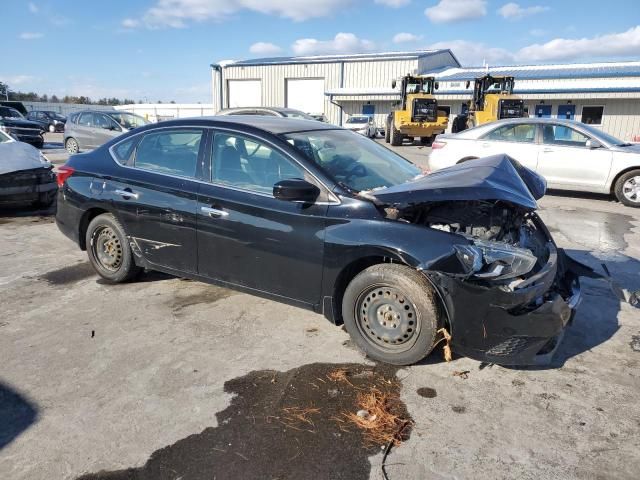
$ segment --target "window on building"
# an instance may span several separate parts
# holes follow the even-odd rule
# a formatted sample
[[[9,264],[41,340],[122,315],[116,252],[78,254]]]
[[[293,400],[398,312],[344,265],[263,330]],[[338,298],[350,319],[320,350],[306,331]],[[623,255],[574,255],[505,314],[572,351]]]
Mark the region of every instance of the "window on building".
[[[201,130],[186,130],[166,131],[159,133],[152,133],[145,135],[138,145],[135,158],[135,167],[161,173],[186,177],[195,177],[199,149],[203,133]]]
[[[584,106],[582,110],[582,123],[593,125],[601,125],[604,111],[604,106]]]

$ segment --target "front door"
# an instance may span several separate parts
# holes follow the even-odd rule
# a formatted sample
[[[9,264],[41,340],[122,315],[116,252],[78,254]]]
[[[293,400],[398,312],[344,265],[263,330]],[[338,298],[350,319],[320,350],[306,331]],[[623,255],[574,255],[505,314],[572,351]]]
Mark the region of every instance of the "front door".
[[[146,133],[141,139],[131,137],[112,149],[119,161],[127,166],[115,166],[112,176],[104,180],[103,196],[112,202],[135,251],[153,265],[181,272],[197,272],[196,218],[197,194],[202,169],[203,141],[203,130],[195,128],[177,128]],[[137,142],[128,149],[127,142]]]
[[[279,181],[290,178],[304,178],[312,181],[308,174],[298,163],[266,141],[234,133],[217,132],[212,143],[211,184],[202,184],[198,198],[198,271],[201,275],[251,289],[297,300],[306,304],[316,304],[320,298],[324,243],[325,218],[327,209],[327,202],[311,204],[284,201],[272,197],[273,185]]]
[[[538,161],[538,167],[537,172],[545,177],[550,187],[594,191],[603,190],[611,168],[612,154],[606,147],[592,149],[587,147],[586,143],[590,137],[568,126],[550,123],[541,125],[542,133],[542,146]]]

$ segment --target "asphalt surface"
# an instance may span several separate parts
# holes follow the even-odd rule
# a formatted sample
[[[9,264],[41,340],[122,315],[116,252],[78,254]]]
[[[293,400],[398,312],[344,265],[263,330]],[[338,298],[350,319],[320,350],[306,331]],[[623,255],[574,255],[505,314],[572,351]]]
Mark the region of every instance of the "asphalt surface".
[[[57,230],[50,211],[1,210],[0,216],[0,479],[137,479],[316,478],[381,479],[382,445],[373,445],[344,418],[359,409],[358,394],[384,388],[400,418],[412,424],[403,434],[404,442],[389,451],[386,470],[389,479],[574,479],[636,479],[640,470],[640,311],[618,300],[603,281],[583,280],[584,300],[551,366],[543,369],[504,368],[457,357],[444,363],[440,347],[421,364],[396,370],[375,366],[354,349],[346,333],[316,314],[233,291],[149,272],[134,284],[106,286],[89,268],[86,256]],[[551,194],[541,200],[541,214],[559,244],[576,258],[598,269],[604,261],[617,281],[632,290],[640,289],[640,212],[600,196]],[[429,148],[401,146],[397,151],[424,165]],[[52,140],[44,149],[56,164],[64,162],[64,155]],[[332,375],[344,369],[346,382]]]

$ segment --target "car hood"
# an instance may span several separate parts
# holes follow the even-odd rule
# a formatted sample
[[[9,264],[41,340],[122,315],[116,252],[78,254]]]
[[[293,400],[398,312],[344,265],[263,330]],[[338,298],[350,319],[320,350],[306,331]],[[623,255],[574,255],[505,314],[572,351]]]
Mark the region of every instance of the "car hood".
[[[36,128],[40,129],[41,125],[35,121],[28,120],[24,119],[12,118],[8,118],[2,117],[0,120],[0,124],[10,127]]]
[[[369,125],[365,123],[363,124],[345,124],[343,127],[350,130],[357,130],[366,129],[368,126]]]
[[[368,192],[367,196],[383,204],[396,206],[400,208],[416,204],[440,201],[475,200],[500,200],[532,210],[537,208],[537,201],[546,193],[546,182],[543,177],[523,166],[507,155],[495,155],[457,164],[403,184]]]
[[[41,168],[51,167],[50,163],[43,160],[39,150],[29,144],[15,141],[15,142],[0,143],[0,175],[17,171]]]

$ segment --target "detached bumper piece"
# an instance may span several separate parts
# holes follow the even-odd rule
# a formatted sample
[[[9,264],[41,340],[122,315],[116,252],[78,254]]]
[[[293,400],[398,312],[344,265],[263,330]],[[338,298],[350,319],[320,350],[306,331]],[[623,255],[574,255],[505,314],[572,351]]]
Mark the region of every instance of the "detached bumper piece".
[[[430,273],[434,281],[444,289],[444,297],[452,325],[452,349],[458,353],[480,361],[505,365],[548,365],[560,344],[566,328],[572,321],[581,298],[579,276],[593,270],[569,258],[561,248],[551,252],[547,264],[536,274],[512,290],[499,287],[489,287],[439,273]]]
[[[23,170],[0,175],[0,204],[15,204],[39,201],[41,194],[57,190],[56,177],[51,168],[36,168],[38,169]]]

